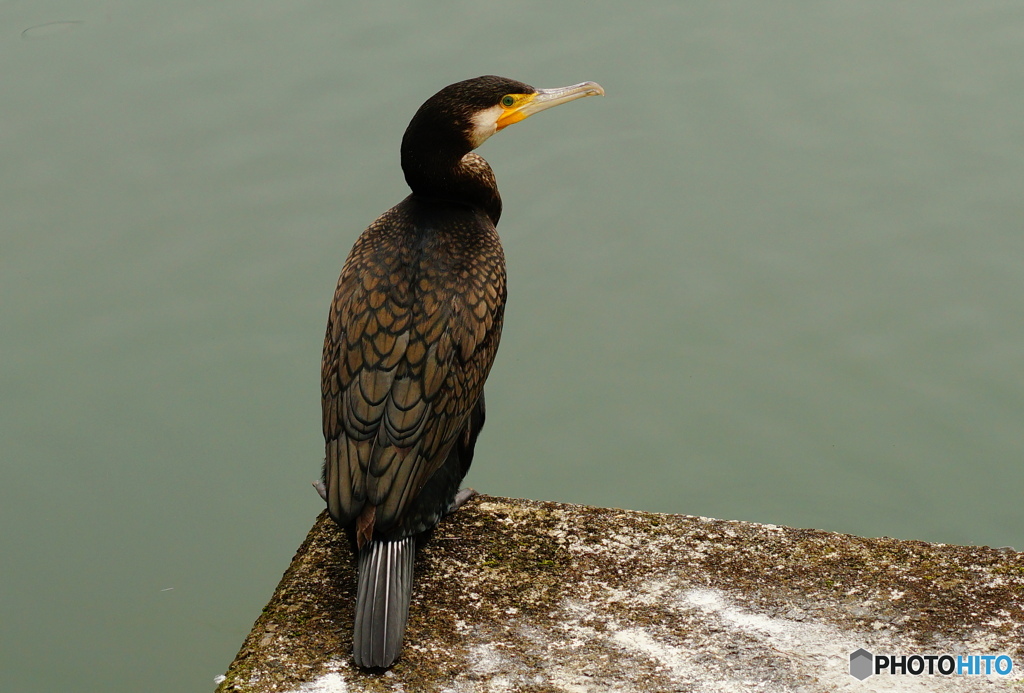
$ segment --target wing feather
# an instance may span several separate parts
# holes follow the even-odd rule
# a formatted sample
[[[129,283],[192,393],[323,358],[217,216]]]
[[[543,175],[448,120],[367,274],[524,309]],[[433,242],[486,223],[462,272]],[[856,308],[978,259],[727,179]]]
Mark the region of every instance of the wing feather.
[[[329,317],[322,369],[323,426],[326,443],[325,479],[331,516],[346,526],[362,513],[366,502],[375,506],[374,531],[386,532],[401,522],[403,513],[431,476],[443,464],[480,395],[500,338],[505,295],[504,259],[493,227],[471,226],[474,238],[451,241],[452,248],[431,250],[387,237],[391,228],[385,215],[360,237],[345,264]],[[464,247],[473,249],[473,256],[449,262]]]

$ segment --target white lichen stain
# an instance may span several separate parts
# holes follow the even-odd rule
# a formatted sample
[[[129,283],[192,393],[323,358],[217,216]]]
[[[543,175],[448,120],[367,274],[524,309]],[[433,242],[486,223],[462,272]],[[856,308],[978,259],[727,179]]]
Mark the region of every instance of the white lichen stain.
[[[299,688],[295,689],[294,693],[348,693],[348,686],[345,680],[339,673],[331,672],[303,685]]]
[[[469,671],[470,675],[485,676],[493,674],[502,670],[507,666],[505,659],[490,643],[482,643],[472,647],[470,651],[470,655],[469,659],[470,663]]]

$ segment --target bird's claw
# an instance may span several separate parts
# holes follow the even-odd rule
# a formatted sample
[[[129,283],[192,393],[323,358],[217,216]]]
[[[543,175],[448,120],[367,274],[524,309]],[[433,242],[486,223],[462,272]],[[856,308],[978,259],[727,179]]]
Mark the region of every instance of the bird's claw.
[[[312,483],[312,484],[322,499],[326,502],[327,500],[327,491],[325,486],[322,480],[318,480]]]

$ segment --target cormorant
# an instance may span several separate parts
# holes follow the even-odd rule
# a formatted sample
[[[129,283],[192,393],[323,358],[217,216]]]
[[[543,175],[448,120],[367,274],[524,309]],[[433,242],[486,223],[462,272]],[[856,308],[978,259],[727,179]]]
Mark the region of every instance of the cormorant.
[[[471,463],[476,440],[485,420],[483,386],[498,348],[506,296],[505,259],[496,229],[502,207],[493,172],[485,160],[471,152],[494,133],[541,110],[605,91],[593,81],[556,89],[537,89],[520,82],[495,76],[484,76],[449,85],[422,104],[407,128],[401,145],[401,164],[412,194],[374,221],[358,239],[344,264],[330,310],[322,358],[322,408],[326,455],[322,480],[316,484],[333,519],[347,532],[358,554],[358,580],[353,641],[354,663],[363,668],[388,668],[398,656],[407,622],[416,542],[425,539],[440,519],[474,495],[472,490],[457,491]]]

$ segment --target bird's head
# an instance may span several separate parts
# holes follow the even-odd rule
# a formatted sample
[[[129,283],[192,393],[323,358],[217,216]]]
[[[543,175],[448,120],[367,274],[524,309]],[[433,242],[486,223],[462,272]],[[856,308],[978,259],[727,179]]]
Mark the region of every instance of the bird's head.
[[[424,103],[411,121],[402,145],[413,144],[409,139],[421,140],[428,137],[439,147],[453,147],[457,141],[463,154],[476,148],[494,133],[543,110],[587,96],[604,94],[603,88],[595,82],[587,82],[565,87],[549,89],[538,89],[519,81],[491,75],[478,77],[453,84],[442,89]]]

